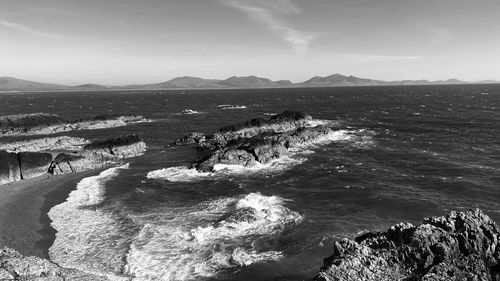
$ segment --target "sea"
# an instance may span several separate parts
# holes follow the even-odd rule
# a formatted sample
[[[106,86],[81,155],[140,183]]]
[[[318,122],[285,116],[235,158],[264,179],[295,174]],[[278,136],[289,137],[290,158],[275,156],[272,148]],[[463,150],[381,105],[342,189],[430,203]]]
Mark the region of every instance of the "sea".
[[[332,254],[334,241],[345,238],[353,238],[366,231],[385,231],[389,226],[403,221],[418,224],[424,217],[445,214],[450,211],[480,208],[496,222],[500,223],[500,85],[434,85],[430,86],[395,86],[320,88],[122,91],[54,93],[5,93],[0,95],[1,115],[42,112],[54,113],[71,120],[106,114],[140,114],[152,121],[118,128],[64,133],[92,140],[137,133],[147,144],[147,150],[143,156],[127,160],[78,182],[65,202],[53,207],[48,214],[57,235],[49,251],[50,258],[61,265],[109,277],[113,280],[200,280],[306,280],[314,276],[322,265],[324,258]],[[327,123],[337,131],[329,140],[295,149],[290,156],[268,164],[250,168],[223,166],[211,173],[200,173],[188,167],[199,153],[194,146],[172,146],[176,139],[195,131],[211,133],[222,127],[255,118],[267,118],[285,110],[298,110],[309,114],[320,123]]]

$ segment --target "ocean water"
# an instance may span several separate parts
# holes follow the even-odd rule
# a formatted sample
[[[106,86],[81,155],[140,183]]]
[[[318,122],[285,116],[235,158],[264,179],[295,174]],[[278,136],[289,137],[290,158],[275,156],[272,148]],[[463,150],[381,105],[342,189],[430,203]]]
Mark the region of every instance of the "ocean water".
[[[500,216],[500,85],[445,85],[439,86],[373,87],[294,89],[171,91],[0,94],[0,113],[5,114],[40,112],[56,113],[65,118],[76,119],[109,113],[140,114],[154,121],[119,128],[74,132],[68,135],[94,139],[136,133],[148,144],[147,154],[80,181],[66,201],[54,207],[49,214],[57,234],[49,254],[59,264],[123,280],[131,276],[138,280],[302,280],[314,276],[325,257],[331,254],[334,240],[345,237],[352,238],[366,230],[382,230],[401,221],[417,223],[425,216],[442,215],[449,211],[479,207],[498,223]],[[330,122],[337,132],[319,143],[297,149],[291,156],[270,164],[248,169],[220,165],[215,173],[200,173],[186,167],[198,154],[192,146],[171,146],[177,138],[194,131],[212,132],[220,127],[281,112],[286,109],[305,111],[322,122]]]

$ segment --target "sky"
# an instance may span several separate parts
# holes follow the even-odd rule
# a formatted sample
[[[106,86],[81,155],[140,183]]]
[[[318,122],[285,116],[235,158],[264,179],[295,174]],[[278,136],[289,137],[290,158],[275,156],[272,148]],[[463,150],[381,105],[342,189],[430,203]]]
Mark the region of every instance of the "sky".
[[[0,76],[10,76],[30,80],[73,85],[87,83],[114,85],[161,82],[180,76],[193,76],[222,79],[235,75],[240,76],[254,75],[275,80],[288,79],[294,82],[301,82],[313,76],[324,76],[336,73],[383,80],[422,79],[436,80],[454,78],[470,81],[490,79],[500,80],[500,0],[200,0],[0,0]]]

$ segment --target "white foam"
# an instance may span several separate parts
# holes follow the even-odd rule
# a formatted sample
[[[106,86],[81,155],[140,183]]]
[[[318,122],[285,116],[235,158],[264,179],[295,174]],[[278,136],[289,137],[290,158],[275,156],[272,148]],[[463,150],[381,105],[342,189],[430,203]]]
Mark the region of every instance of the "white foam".
[[[193,168],[190,168],[186,166],[178,166],[174,167],[166,168],[152,171],[147,173],[147,178],[152,179],[163,179],[168,180],[174,182],[188,182],[200,180],[212,176],[212,173],[204,172],[199,171]]]
[[[126,237],[120,235],[117,231],[117,220],[109,213],[101,210],[96,206],[105,200],[105,183],[118,175],[119,170],[128,168],[128,163],[122,166],[108,169],[95,176],[84,178],[77,184],[77,188],[70,193],[66,201],[52,208],[48,214],[52,221],[51,225],[57,231],[55,240],[49,251],[50,259],[64,267],[79,269],[85,272],[106,276],[112,279],[121,280],[121,269],[123,265],[122,258],[126,252]]]
[[[218,105],[217,107],[225,110],[230,109],[245,109],[248,107],[244,105],[234,105],[224,104],[222,105]]]
[[[158,179],[167,180],[173,182],[193,182],[226,176],[243,175],[252,175],[257,174],[262,175],[262,173],[273,173],[285,170],[306,160],[306,159],[297,155],[293,157],[285,156],[274,160],[266,164],[257,163],[253,166],[249,167],[245,167],[240,165],[218,164],[214,165],[213,172],[207,172],[199,171],[194,168],[190,168],[186,166],[178,166],[160,169],[148,172],[147,177],[149,179]]]
[[[300,222],[303,218],[299,214],[290,210],[284,206],[285,200],[276,196],[266,196],[259,193],[252,193],[239,198],[225,198],[203,203],[195,206],[190,209],[175,210],[175,214],[182,214],[169,220],[158,219],[155,223],[147,222],[130,247],[124,272],[141,280],[190,280],[206,277],[214,276],[218,271],[230,268],[246,266],[259,262],[273,260],[279,260],[284,254],[276,250],[260,251],[252,246],[252,241],[280,233],[285,229]],[[145,217],[135,217],[136,221],[140,222]]]

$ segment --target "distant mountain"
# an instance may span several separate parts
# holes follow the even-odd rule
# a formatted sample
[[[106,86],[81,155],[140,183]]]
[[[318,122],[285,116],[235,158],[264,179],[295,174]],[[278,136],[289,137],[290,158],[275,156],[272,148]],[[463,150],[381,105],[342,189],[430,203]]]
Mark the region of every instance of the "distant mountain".
[[[425,85],[448,84],[466,84],[470,82],[453,79],[435,81],[421,80],[386,81],[369,79],[352,76],[347,76],[340,74],[334,74],[325,77],[317,76],[311,78],[303,82],[297,83],[293,83],[287,80],[274,81],[269,79],[255,76],[242,76],[244,77],[233,76],[225,80],[211,79],[207,79],[187,76],[174,78],[174,79],[159,83],[118,86],[111,86],[95,84],[86,84],[75,86],[67,86],[63,85],[42,83],[18,79],[10,77],[0,77],[0,91],[82,91],[115,90],[136,90],[169,89],[212,89],[235,88],[276,88],[299,87],[328,87],[351,86],[368,86],[391,85]],[[500,82],[491,80],[485,80],[474,83],[500,83]]]
[[[82,84],[84,85],[80,85],[72,87],[72,89],[79,90],[106,90],[114,88],[111,86],[95,84]]]
[[[55,84],[42,83],[25,80],[15,78],[11,77],[0,77],[0,91],[48,91],[61,90],[68,89],[68,86],[61,85]]]
[[[269,79],[252,76],[240,77],[234,76],[219,82],[218,84],[229,87],[240,88],[258,88],[281,87],[286,87],[293,86],[293,83],[287,80],[273,81]]]
[[[297,83],[296,86],[307,87],[321,87],[342,86],[356,86],[379,85],[388,85],[388,82],[368,79],[351,76],[346,76],[339,74],[335,74],[325,77],[316,76],[308,80],[301,83]]]
[[[217,84],[220,80],[214,79],[207,79],[196,77],[185,76],[183,77],[178,77],[168,81],[160,83],[141,85],[143,88],[154,89],[163,89],[180,88],[184,89],[195,88],[220,88],[221,86]]]

